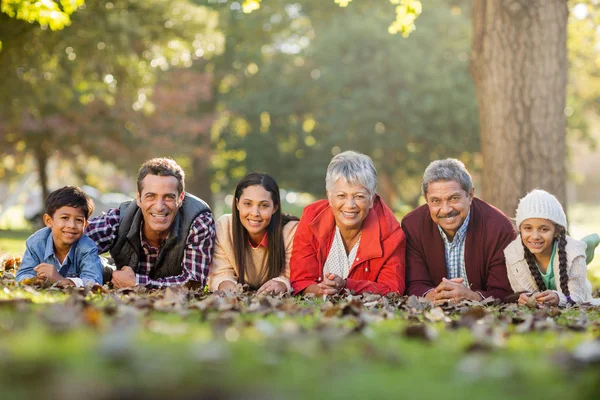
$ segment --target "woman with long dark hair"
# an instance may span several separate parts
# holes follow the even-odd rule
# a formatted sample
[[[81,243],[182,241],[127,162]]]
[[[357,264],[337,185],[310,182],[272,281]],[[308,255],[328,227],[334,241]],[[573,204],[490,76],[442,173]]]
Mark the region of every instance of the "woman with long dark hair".
[[[209,287],[211,291],[222,290],[234,290],[238,283],[247,285],[258,293],[279,294],[292,292],[289,280],[289,261],[291,256],[293,239],[298,223],[298,218],[282,213],[279,189],[274,179],[266,173],[248,173],[236,186],[231,214],[222,215],[216,223],[217,234],[214,254],[210,268]]]

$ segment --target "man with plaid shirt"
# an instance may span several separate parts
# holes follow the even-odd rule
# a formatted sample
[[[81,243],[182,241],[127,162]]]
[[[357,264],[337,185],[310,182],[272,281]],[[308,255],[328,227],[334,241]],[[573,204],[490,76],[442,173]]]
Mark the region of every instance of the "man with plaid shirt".
[[[502,299],[512,293],[508,279],[503,250],[517,235],[510,220],[499,210],[474,196],[474,189],[471,177],[463,163],[455,159],[433,161],[425,171],[422,183],[422,192],[427,203],[406,215],[401,224],[407,238],[406,265],[407,294],[411,295],[422,296],[437,304],[450,300],[460,300],[465,299],[479,301],[489,297]]]
[[[138,172],[136,200],[122,203],[118,209],[112,209],[100,216],[90,220],[85,232],[97,245],[99,253],[109,251],[116,264],[116,271],[105,268],[104,282],[111,281],[116,288],[132,287],[138,285],[150,285],[154,287],[162,287],[174,285],[181,285],[193,280],[204,286],[209,273],[209,269],[215,238],[215,225],[212,213],[207,204],[198,198],[184,191],[184,172],[174,160],[167,158],[155,158],[145,162]]]

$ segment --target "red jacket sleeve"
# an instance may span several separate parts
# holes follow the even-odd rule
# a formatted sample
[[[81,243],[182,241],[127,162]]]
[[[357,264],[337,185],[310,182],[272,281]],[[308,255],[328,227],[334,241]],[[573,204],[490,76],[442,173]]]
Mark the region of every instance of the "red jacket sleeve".
[[[379,259],[372,260],[373,263],[383,263],[377,276],[369,277],[373,280],[361,280],[348,278],[346,282],[346,288],[353,291],[358,294],[369,292],[382,295],[385,295],[391,292],[401,294],[403,294],[405,289],[405,274],[406,270],[405,265],[406,243],[406,238],[402,229],[398,229],[395,233],[390,236],[383,245],[384,249],[384,253],[383,260]]]
[[[309,286],[316,283],[322,273],[322,269],[317,260],[318,244],[311,233],[308,225],[310,219],[303,216],[300,220],[294,237],[292,253],[290,261],[290,282],[293,289],[293,293],[297,294],[301,292]]]

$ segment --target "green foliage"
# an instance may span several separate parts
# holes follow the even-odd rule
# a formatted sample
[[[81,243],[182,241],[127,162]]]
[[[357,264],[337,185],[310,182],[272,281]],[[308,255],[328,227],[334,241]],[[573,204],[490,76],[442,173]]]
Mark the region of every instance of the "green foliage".
[[[222,154],[216,166],[224,172],[215,175],[220,188],[229,190],[246,171],[259,170],[273,173],[282,186],[310,192],[318,196],[323,196],[325,169],[332,155],[344,150],[353,149],[369,154],[374,160],[380,175],[380,192],[396,207],[403,203],[416,204],[419,195],[418,182],[423,170],[430,160],[442,156],[458,156],[473,167],[475,161],[469,154],[478,150],[477,112],[473,87],[467,72],[467,56],[469,48],[469,29],[468,12],[456,13],[443,1],[431,2],[431,9],[419,19],[421,28],[408,41],[380,29],[388,17],[387,4],[356,2],[352,7],[323,9],[320,2],[305,2],[290,11],[290,5],[284,1],[269,3],[256,12],[239,18],[226,28],[226,38],[234,42],[233,62],[229,65],[229,74],[223,76],[219,101],[225,111],[218,124],[217,151]],[[244,38],[255,37],[258,30],[260,41],[247,43]]]
[[[80,7],[84,5],[85,0],[66,0],[54,1],[50,0],[44,1],[18,0],[1,0],[0,11],[13,18],[31,23],[37,23],[44,27],[46,26],[53,30],[60,30],[71,24],[70,16]]]
[[[221,38],[215,31],[216,15],[206,8],[193,5],[186,1],[138,0],[115,0],[111,1],[95,1],[81,7],[72,17],[72,25],[67,29],[55,32],[46,32],[0,13],[0,38],[5,45],[0,55],[0,141],[3,153],[12,153],[17,157],[35,153],[39,166],[45,165],[50,155],[57,154],[73,159],[82,154],[111,160],[118,166],[135,168],[141,160],[157,149],[154,139],[158,134],[164,142],[164,135],[173,132],[157,130],[168,127],[155,123],[150,130],[146,117],[157,111],[151,101],[158,75],[172,68],[190,68],[193,62],[203,58],[209,58],[220,49]]]
[[[80,290],[66,292],[19,287],[4,282],[0,291],[0,325],[2,358],[0,380],[4,396],[11,398],[75,398],[100,399],[126,396],[154,399],[213,398],[385,398],[400,394],[409,399],[434,398],[463,399],[468,392],[470,399],[499,399],[564,398],[595,399],[597,392],[597,320],[600,315],[597,309],[543,310],[535,311],[509,306],[431,308],[414,299],[388,298],[337,298],[325,300],[259,297],[243,294],[232,296],[211,296],[178,288],[156,291],[143,290],[93,294]]]

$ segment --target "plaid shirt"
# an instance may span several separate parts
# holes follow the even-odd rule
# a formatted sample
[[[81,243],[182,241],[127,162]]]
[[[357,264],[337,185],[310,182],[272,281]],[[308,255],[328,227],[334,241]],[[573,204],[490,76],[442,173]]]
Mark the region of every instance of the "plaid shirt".
[[[455,235],[453,241],[450,242],[442,228],[438,225],[438,228],[444,242],[447,273],[449,279],[456,278],[464,278],[463,284],[467,287],[469,287],[465,266],[464,251],[465,251],[466,233],[470,217],[470,210],[469,213],[461,226]]]
[[[182,274],[158,279],[149,279],[149,274],[156,262],[160,248],[150,246],[144,239],[140,231],[143,254],[139,254],[139,269],[140,273],[136,274],[136,285],[150,285],[160,287],[184,284],[190,280],[200,282],[202,286],[206,286],[215,238],[215,224],[211,212],[204,212],[193,221],[186,242],[186,247],[182,261]],[[111,209],[106,213],[89,221],[90,222],[84,233],[95,242],[100,254],[109,251],[112,246],[118,232],[119,224],[119,209]]]

